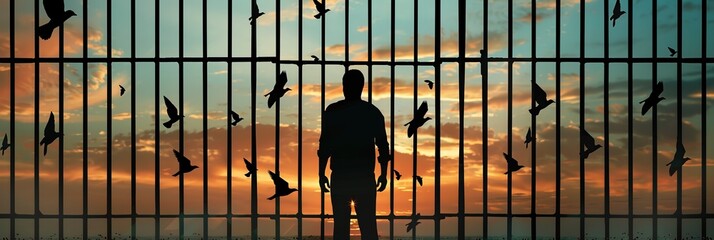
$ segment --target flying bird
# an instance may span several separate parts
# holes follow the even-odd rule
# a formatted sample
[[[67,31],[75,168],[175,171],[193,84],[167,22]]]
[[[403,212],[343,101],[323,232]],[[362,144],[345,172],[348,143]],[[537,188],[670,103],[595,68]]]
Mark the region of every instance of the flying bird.
[[[259,8],[257,4],[257,3],[253,5],[252,10],[252,15],[247,19],[249,20],[251,25],[254,25],[256,20],[261,16],[265,14],[264,12],[260,12]]]
[[[533,108],[528,110],[530,113],[537,116],[541,110],[545,108],[555,102],[551,99],[547,99],[547,93],[534,81],[532,81],[532,85],[533,93],[534,94],[533,99],[537,104],[538,105]]]
[[[649,109],[656,105],[661,101],[665,99],[664,97],[660,97],[660,95],[663,91],[663,82],[659,81],[657,84],[649,96],[649,97],[644,100],[639,102],[640,104],[644,103],[641,114],[644,115],[649,111]]]
[[[277,100],[283,96],[287,91],[291,91],[291,89],[289,88],[284,88],[288,80],[287,75],[285,71],[282,71],[279,76],[272,90],[268,93],[263,96],[268,97],[268,107],[271,108]]]
[[[3,139],[2,144],[0,147],[1,152],[2,150],[2,155],[4,155],[5,150],[6,150],[12,145],[8,143],[8,141],[7,134],[5,134]]]
[[[672,176],[675,172],[680,171],[684,163],[691,159],[688,157],[684,157],[684,155],[686,151],[681,141],[678,141],[676,151],[674,155],[673,160],[666,164],[666,166],[669,166],[669,175]]]
[[[624,14],[626,13],[625,11],[621,11],[621,7],[620,0],[617,0],[613,10],[613,14],[610,18],[613,22],[613,27],[615,26],[616,22],[616,20]]]
[[[325,9],[325,7],[323,3],[321,3],[317,0],[313,0],[313,2],[315,5],[316,9],[318,12],[319,13],[313,16],[317,19],[320,19],[323,15],[330,11],[330,9]]]
[[[289,186],[288,182],[283,179],[279,176],[271,171],[269,171],[271,178],[272,179],[275,186],[275,194],[268,198],[268,200],[272,200],[276,198],[277,197],[281,197],[286,196],[298,190],[294,188],[289,188]]]
[[[595,145],[595,141],[594,139],[586,130],[582,129],[581,130],[581,144],[583,144],[585,148],[586,148],[584,152],[580,153],[580,155],[583,159],[587,159],[589,155],[589,154],[602,147],[600,144]]]
[[[671,57],[677,54],[678,52],[670,47],[668,47],[668,49],[670,53],[670,57]]]
[[[174,149],[173,151],[176,158],[179,164],[179,169],[175,174],[171,175],[175,177],[192,171],[198,167],[199,166],[191,165],[191,161],[183,155]]]
[[[236,112],[232,111],[231,112],[231,117],[233,120],[233,122],[231,124],[234,126],[236,126],[239,122],[243,120],[244,119],[240,117]]]
[[[434,83],[433,81],[429,80],[424,80],[425,84],[426,82],[427,84],[429,88],[429,89],[433,89]]]
[[[313,60],[317,62],[318,61],[320,60],[317,56],[313,55],[311,55],[311,58],[313,58]]]
[[[43,155],[46,155],[48,145],[55,141],[55,140],[60,137],[64,135],[58,132],[55,132],[55,121],[53,113],[51,111],[48,121],[44,130],[44,136],[42,140],[40,141],[40,145],[44,145],[44,151]]]
[[[418,182],[420,186],[423,186],[423,179],[422,177],[417,175],[418,176],[415,176],[416,181]]]
[[[417,220],[420,218],[420,214],[418,212],[413,220],[412,218],[412,221],[404,225],[407,226],[407,232],[409,232],[417,226],[417,225],[421,223]]]
[[[526,148],[528,148],[528,144],[534,141],[535,139],[536,138],[532,136],[531,128],[529,127],[527,134],[525,138],[525,141],[524,142],[526,146]]]
[[[503,174],[509,174],[513,172],[517,171],[524,167],[523,165],[519,165],[517,160],[513,158],[509,155],[505,153],[502,154],[507,162],[508,171]]]
[[[124,87],[121,85],[119,85],[120,89],[120,96],[123,96],[126,91]]]
[[[395,175],[397,180],[401,180],[399,179],[403,176],[396,170],[393,170],[393,171]]]
[[[409,139],[413,134],[415,134],[418,128],[422,126],[427,121],[432,119],[429,117],[424,118],[424,117],[428,110],[427,102],[423,101],[419,108],[417,110],[413,119],[404,125],[404,126],[408,126],[408,130],[407,131]]]
[[[244,157],[244,161],[246,168],[249,172],[248,172],[245,174],[243,174],[247,177],[250,177],[251,175],[256,173],[257,169],[255,165],[250,162],[246,159]]]
[[[167,110],[166,110],[170,120],[162,124],[167,128],[171,128],[172,125],[176,122],[180,120],[184,117],[183,115],[179,116],[177,108],[173,105],[173,104],[168,98],[164,96],[164,99]]]
[[[65,7],[64,0],[43,0],[44,9],[48,17],[51,18],[49,22],[39,27],[37,31],[40,38],[44,40],[48,40],[52,36],[53,30],[61,25],[72,16],[78,16],[74,11],[70,10],[65,11]]]

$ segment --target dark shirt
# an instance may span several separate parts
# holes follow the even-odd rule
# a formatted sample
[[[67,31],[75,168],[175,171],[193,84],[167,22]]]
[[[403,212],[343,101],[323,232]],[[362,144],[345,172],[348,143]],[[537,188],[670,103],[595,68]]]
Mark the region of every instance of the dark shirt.
[[[323,159],[331,157],[330,168],[333,173],[363,173],[367,172],[374,173],[375,161],[375,143],[379,150],[380,156],[389,156],[389,147],[386,136],[384,117],[377,107],[360,99],[357,100],[342,100],[329,105],[324,113],[322,121],[322,128],[318,156]]]

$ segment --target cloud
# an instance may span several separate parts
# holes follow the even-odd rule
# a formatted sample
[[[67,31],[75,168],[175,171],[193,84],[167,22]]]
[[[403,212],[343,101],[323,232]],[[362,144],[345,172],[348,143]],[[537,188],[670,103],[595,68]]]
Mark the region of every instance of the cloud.
[[[368,26],[359,26],[357,29],[358,32],[364,32],[368,31]]]

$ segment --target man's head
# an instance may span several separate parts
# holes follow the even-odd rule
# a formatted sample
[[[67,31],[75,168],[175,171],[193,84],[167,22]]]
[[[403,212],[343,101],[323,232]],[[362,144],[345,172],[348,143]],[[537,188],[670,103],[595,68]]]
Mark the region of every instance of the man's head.
[[[343,93],[346,99],[350,100],[351,99],[361,99],[361,94],[363,89],[364,83],[364,77],[361,71],[356,69],[351,69],[346,72],[343,76],[342,80],[343,88]]]

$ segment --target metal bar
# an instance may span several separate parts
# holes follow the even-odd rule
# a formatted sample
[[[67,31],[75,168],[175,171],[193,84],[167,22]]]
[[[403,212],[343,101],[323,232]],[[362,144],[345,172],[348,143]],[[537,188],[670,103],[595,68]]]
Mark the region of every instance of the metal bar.
[[[391,65],[390,68],[390,156],[392,156],[392,162],[390,171],[390,201],[389,236],[390,240],[394,240],[394,219],[396,218],[394,208],[394,195],[395,191],[394,184],[394,167],[396,162],[396,158],[394,158],[395,152],[394,148],[395,146],[395,132],[394,128],[395,126],[394,122],[395,108],[395,66]],[[395,21],[395,14],[396,2],[395,0],[391,0],[390,17],[390,58],[391,62],[395,62]]]
[[[536,167],[537,141],[531,141],[531,200],[530,208],[532,216],[535,216],[536,210],[536,172],[537,174]],[[536,59],[536,51],[537,47],[536,40],[536,14],[537,16],[536,0],[531,0],[531,56]],[[532,136],[536,139],[537,133],[537,116],[532,114],[531,115]],[[536,218],[532,217],[530,222],[531,238],[535,240],[537,232],[536,223]],[[536,70],[537,66],[534,60],[531,64],[531,77],[534,86],[537,82],[536,77]],[[535,98],[531,98],[531,108],[535,108]],[[536,96],[533,93],[533,86],[531,89],[532,96]],[[509,98],[511,98],[513,94],[509,94]]]
[[[232,228],[232,216],[233,212],[232,203],[232,197],[233,193],[232,189],[233,175],[232,177],[233,149],[233,144],[232,137],[233,135],[231,110],[233,110],[233,101],[232,94],[233,86],[232,82],[233,68],[233,63],[227,63],[227,76],[226,81],[227,87],[226,92],[227,96],[226,123],[227,134],[226,138],[227,148],[227,157],[226,161],[227,177],[226,182],[227,180],[226,210],[227,214],[226,221],[226,235],[228,239],[233,239]],[[227,36],[228,40],[227,49],[227,57],[233,57],[233,43],[232,45],[233,37],[233,1],[228,0],[227,3]]]
[[[560,62],[557,62],[555,68],[556,74],[555,78],[556,104],[556,115],[555,120],[556,124],[555,135],[556,140],[555,143],[555,173],[556,171],[555,185],[555,239],[561,239],[561,139],[561,66]],[[560,11],[561,7],[561,0],[556,0],[556,47],[555,52],[558,59],[561,57],[561,15]]]
[[[584,118],[585,114],[584,112],[585,104],[585,95],[584,91],[585,87],[584,82],[585,76],[584,71],[585,67],[585,63],[581,62],[579,66],[579,76],[580,74],[579,83],[579,119],[580,135],[579,152],[583,153],[583,145],[582,141],[583,135],[582,131],[584,130],[585,124]],[[585,213],[585,180],[585,167],[584,169],[585,161],[582,154],[580,154],[579,163],[580,179],[579,199],[580,201],[579,212],[582,217]],[[580,26],[579,31],[580,36],[579,41],[580,45],[579,54],[580,58],[585,58],[584,38],[585,40],[585,0],[580,0],[580,6],[579,22]],[[580,217],[579,234],[579,239],[585,239],[585,218]]]
[[[64,236],[64,178],[64,137],[58,137],[58,179],[57,183],[58,185],[58,211],[59,215],[58,220],[58,237],[63,240]],[[58,128],[60,133],[64,134],[64,62],[60,61],[58,65],[58,82],[59,86],[58,101],[58,109],[59,107],[58,115],[59,119],[58,122],[59,126]],[[58,28],[58,42],[59,44],[58,49],[58,55],[61,60],[64,56],[64,25],[60,24]]]
[[[106,62],[107,66],[107,97],[106,134],[106,150],[107,154],[106,158],[107,170],[107,194],[107,206],[106,204],[107,212],[107,236],[113,237],[112,217],[113,213],[112,208],[112,200],[113,196],[112,191],[112,183],[113,179],[112,170],[112,137],[113,133],[112,128],[112,97],[113,81],[112,83],[113,75],[113,64],[110,62]],[[107,50],[107,59],[112,59],[112,27],[111,21],[112,17],[112,0],[108,0],[107,5]]]
[[[482,152],[483,174],[483,211],[482,221],[483,229],[483,238],[488,239],[488,155],[488,62],[488,1],[483,1],[483,51],[481,57],[482,80],[481,84],[482,90],[482,128],[487,130],[482,132]],[[464,186],[464,156],[463,143],[464,135],[463,130],[464,100],[465,68],[464,63],[465,57],[466,25],[465,27],[466,19],[465,0],[460,0],[459,3],[459,45],[459,55],[462,61],[459,69],[460,82],[459,97],[460,128],[459,159],[459,189],[460,193],[459,204],[459,233],[460,239],[465,239],[465,203],[463,190]]]
[[[701,158],[702,162],[701,167],[701,179],[702,184],[701,189],[701,236],[703,237],[707,236],[707,218],[705,217],[707,210],[707,202],[706,198],[707,188],[707,155],[706,153],[707,145],[707,81],[706,64],[702,62],[701,69],[701,121],[702,125],[701,134],[702,132],[701,141]],[[707,28],[707,0],[702,0],[702,28],[704,33]],[[707,53],[707,34],[702,34],[701,44],[702,43],[701,49],[702,57],[704,57]]]
[[[325,103],[325,64],[320,65],[321,69],[320,73],[321,85],[320,83],[321,89],[321,118],[319,119],[324,119]],[[320,232],[320,238],[323,239],[325,238],[325,192],[321,192],[321,197],[320,201],[321,205]],[[320,60],[324,63],[326,59],[325,58],[325,20],[328,14],[323,14],[320,19],[321,29],[321,53]],[[327,6],[327,0],[323,0],[322,2],[324,6]]]
[[[418,61],[418,50],[419,46],[418,41],[419,36],[418,33],[418,1],[416,0],[412,3],[414,4],[413,21],[413,54],[414,62]],[[413,110],[415,115],[416,115],[418,104],[418,67],[416,64],[412,67],[413,69]],[[412,157],[413,161],[412,164],[413,176],[418,176],[417,169],[418,152],[417,149],[418,135],[418,131],[415,131],[413,136],[412,143]],[[412,216],[416,216],[417,208],[417,190],[416,179],[412,177]],[[416,226],[411,230],[412,239],[416,239],[417,226]]]
[[[682,75],[682,65],[681,61],[677,61],[677,141],[678,143],[683,141],[682,130],[683,119],[682,110],[682,105],[683,97],[682,93],[683,89],[682,86],[683,82]],[[677,172],[677,216],[677,239],[682,239],[682,220],[681,215],[683,214],[682,205],[682,173],[685,168],[680,168]],[[681,51],[683,50],[682,37],[682,14],[683,16],[682,0],[677,0],[677,49],[681,52],[677,55],[677,59],[681,59],[682,55]]]
[[[372,0],[368,0],[368,19],[367,17],[368,25],[368,45],[367,49],[368,53],[368,63],[372,63],[373,59],[373,54],[372,50],[373,48],[373,44],[372,37],[373,39],[372,22]],[[372,104],[372,80],[373,68],[372,64],[369,64],[368,67],[368,102]]]
[[[275,104],[276,108],[275,109],[275,173],[280,177],[280,110],[281,102],[279,97]],[[280,30],[280,25],[281,17],[280,0],[275,0],[276,8],[276,33],[275,49],[278,62],[280,59],[280,41],[281,37]],[[275,204],[275,233],[276,239],[280,239],[281,234],[280,233],[280,197],[274,198]],[[280,73],[280,64],[276,62],[275,67],[275,76],[277,77]]]
[[[179,177],[179,219],[179,239],[182,240],[185,238],[185,223],[184,216],[185,212],[184,206],[185,202],[184,195],[185,194],[184,185],[185,181],[184,174],[180,174]],[[179,21],[178,46],[179,58],[183,58],[184,56],[184,0],[179,0],[179,5],[178,9],[179,13]],[[178,69],[179,77],[178,75],[179,107],[179,116],[184,116],[184,66],[183,62],[178,62]],[[180,154],[184,155],[184,134],[185,126],[184,121],[182,118],[179,122],[179,150]]]
[[[298,159],[297,163],[298,177],[298,186],[297,227],[298,239],[302,240],[303,236],[303,186],[302,172],[303,170],[303,148],[301,144],[298,144]],[[303,143],[303,137],[302,133],[303,129],[303,65],[299,63],[298,68],[298,131],[297,135],[299,143]],[[303,57],[303,17],[298,17],[298,59],[302,61]],[[298,16],[304,16],[303,15],[303,4],[298,4]]]
[[[83,162],[82,167],[82,212],[84,216],[82,220],[82,239],[88,239],[88,220],[86,216],[88,213],[88,167],[89,163],[88,152],[88,105],[88,64],[84,61],[82,64],[82,75],[83,85],[82,90],[83,94],[82,101],[82,159]],[[88,0],[83,0],[83,17],[83,40],[82,55],[85,60],[88,56]],[[14,125],[14,118],[10,120]]]
[[[257,62],[251,60],[251,136],[251,159],[253,166],[257,166],[257,130],[256,126],[257,122],[256,113],[257,105],[256,107],[257,85]],[[251,240],[258,240],[258,217],[257,182],[257,174],[252,174],[251,177]],[[251,58],[255,58],[257,55],[257,24],[251,27]],[[257,4],[257,0],[251,0],[251,6],[255,6]]]
[[[203,239],[209,239],[208,226],[208,207],[209,203],[208,194],[208,170],[209,166],[208,161],[208,96],[209,93],[208,88],[208,62],[203,62],[202,69],[203,78],[202,95],[203,100],[202,104],[203,112],[202,133],[203,147],[203,163],[202,167],[203,171],[203,212],[204,216],[203,221]],[[202,49],[204,58],[208,57],[208,37],[207,24],[208,18],[207,5],[207,1],[203,1],[202,10],[202,30],[203,34],[202,39]],[[231,168],[227,168],[227,172],[233,171]],[[228,126],[227,131],[230,131],[230,126]],[[226,118],[231,120],[231,117]]]
[[[131,212],[132,216],[131,221],[131,239],[137,239],[136,218],[137,211],[136,188],[137,183],[136,180],[136,141],[137,143],[136,134],[136,93],[134,90],[138,89],[136,85],[136,62],[131,62],[131,75],[130,79],[131,95],[131,119],[130,123],[131,133]],[[136,56],[136,0],[131,0],[131,49],[130,49],[132,58]],[[110,53],[113,51],[109,50],[106,52]]]
[[[609,114],[610,110],[609,99],[609,64],[604,62],[603,78],[604,84],[603,95],[604,101],[603,105],[604,131],[604,180],[604,212],[605,216],[604,221],[605,228],[604,231],[605,239],[610,239],[610,221],[609,217],[610,211],[610,174],[609,170],[610,166],[609,161],[610,152],[609,143]],[[603,15],[603,30],[604,54],[604,58],[609,58],[609,8],[609,0],[604,0]]]
[[[628,216],[633,216],[634,204],[633,198],[634,192],[633,181],[634,161],[633,138],[633,96],[633,66],[632,62],[627,62],[628,70],[628,142]],[[633,58],[633,16],[635,12],[632,1],[628,1],[628,9],[629,13],[627,13],[628,19],[628,58]],[[628,218],[628,236],[631,240],[634,236],[634,222],[632,218]],[[606,144],[606,149],[609,149]]]
[[[160,239],[161,235],[161,195],[160,186],[161,172],[160,155],[161,145],[160,116],[161,116],[160,109],[161,94],[160,91],[160,62],[157,61],[153,63],[155,68],[154,85],[154,135],[155,139],[154,144],[155,154],[154,185],[154,239]],[[160,4],[160,0],[155,0],[154,6],[155,10],[154,49],[155,59],[160,59]]]
[[[439,239],[441,235],[440,221],[441,219],[441,153],[440,149],[441,143],[441,75],[441,65],[437,63],[434,67],[435,71],[434,75],[435,89],[435,153],[434,192],[434,215],[435,222],[434,239]],[[439,59],[441,55],[441,0],[435,0],[435,27],[434,32],[435,36],[434,51],[434,58]]]
[[[652,184],[652,216],[653,214],[652,223],[652,239],[658,239],[658,165],[658,130],[657,123],[658,109],[656,104],[652,106]],[[657,8],[657,0],[653,0],[652,14],[653,18],[652,23],[652,58],[657,57],[657,46],[658,32],[657,17],[658,13]],[[652,85],[653,89],[657,85],[658,77],[658,63],[652,64]]]
[[[349,62],[349,13],[350,8],[349,5],[349,1],[344,1],[345,7],[345,46],[344,48],[345,62]],[[344,67],[345,67],[345,71],[347,71],[349,67],[349,65],[345,64]]]
[[[507,78],[508,90],[507,124],[508,133],[507,150],[508,156],[512,156],[512,139],[513,135],[512,128],[512,111],[513,77],[512,71],[513,67],[511,61],[508,64],[508,74]],[[507,176],[507,215],[509,216],[507,219],[507,240],[512,240],[513,235],[512,230],[513,224],[511,214],[512,216],[512,175],[510,172]],[[513,2],[508,0],[508,57],[512,59],[513,53],[512,47],[513,35]],[[534,11],[531,15],[535,15]],[[532,21],[534,25],[536,21]],[[530,3],[534,6],[533,2]],[[486,118],[486,115],[482,116]]]
[[[34,86],[35,93],[34,96],[34,103],[35,107],[34,112],[34,153],[34,172],[33,176],[34,180],[34,210],[35,214],[34,223],[34,239],[39,239],[39,228],[40,228],[38,215],[42,215],[40,210],[39,197],[40,192],[39,187],[40,182],[39,177],[39,124],[40,92],[40,80],[39,73],[40,63],[35,61],[34,68],[34,75],[35,79]],[[40,26],[39,17],[39,0],[34,0],[34,20],[35,26]],[[34,52],[35,58],[39,58],[39,47],[38,28],[35,28],[34,40]],[[12,145],[16,145],[14,141]]]
[[[16,240],[16,203],[15,172],[16,156],[15,151],[16,147],[15,136],[15,111],[16,107],[15,90],[15,72],[16,64],[13,62],[10,63],[10,100],[10,143],[11,141],[10,150],[10,206],[10,240]],[[15,0],[10,0],[9,6],[10,12],[10,33],[9,42],[10,58],[15,58]]]

